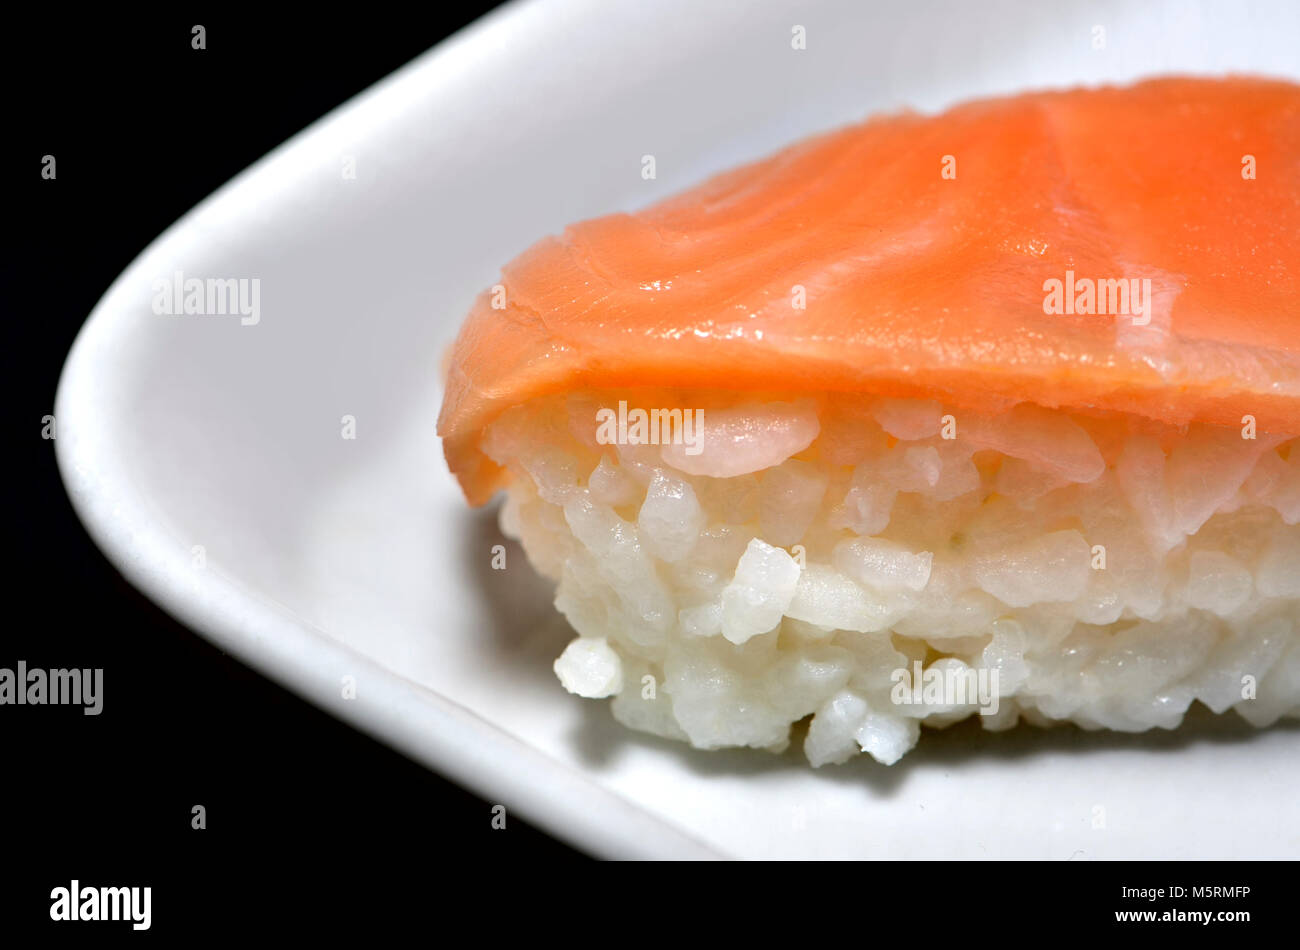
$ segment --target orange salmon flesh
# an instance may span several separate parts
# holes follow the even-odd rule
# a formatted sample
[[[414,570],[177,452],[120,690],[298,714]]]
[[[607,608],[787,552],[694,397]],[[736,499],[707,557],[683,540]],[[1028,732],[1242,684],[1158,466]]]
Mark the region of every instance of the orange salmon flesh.
[[[504,300],[487,291],[477,299],[451,351],[438,430],[451,469],[472,504],[483,504],[507,481],[507,472],[482,453],[483,430],[505,411],[539,397],[575,390],[642,387],[925,398],[982,412],[999,412],[1023,401],[1085,414],[1127,414],[1160,425],[1239,425],[1250,415],[1261,432],[1300,433],[1300,86],[1272,80],[1171,78],[1136,85],[1031,94],[967,103],[936,116],[891,115],[811,138],[639,212],[587,220],[541,240],[503,268]]]

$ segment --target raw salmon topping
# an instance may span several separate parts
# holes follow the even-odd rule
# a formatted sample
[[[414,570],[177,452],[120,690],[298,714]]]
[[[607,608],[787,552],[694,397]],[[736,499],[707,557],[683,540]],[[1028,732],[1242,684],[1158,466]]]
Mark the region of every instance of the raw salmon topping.
[[[925,397],[993,413],[1025,400],[1074,411],[1121,412],[1177,425],[1193,421],[1238,426],[1250,414],[1262,431],[1300,433],[1300,87],[1282,81],[1162,79],[1127,87],[1034,94],[970,103],[933,117],[883,117],[806,141],[635,214],[618,214],[580,223],[542,240],[503,269],[504,301],[482,294],[454,345],[439,428],[449,462],[471,502],[482,503],[505,482],[505,472],[480,451],[482,430],[507,409],[546,394],[575,389],[647,386]]]

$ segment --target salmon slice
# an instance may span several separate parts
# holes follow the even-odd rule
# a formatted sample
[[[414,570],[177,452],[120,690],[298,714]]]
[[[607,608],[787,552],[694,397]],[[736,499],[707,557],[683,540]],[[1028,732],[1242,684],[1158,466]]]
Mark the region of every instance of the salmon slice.
[[[871,394],[940,400],[946,405],[996,412],[1027,400],[1055,410],[1126,413],[1167,424],[1240,425],[1249,414],[1263,431],[1300,431],[1300,86],[1273,80],[1171,78],[1125,87],[1040,93],[973,102],[932,117],[896,114],[815,137],[643,210],[581,222],[542,240],[504,267],[500,293],[479,296],[454,346],[438,428],[449,464],[471,503],[484,504],[508,477],[480,448],[481,434],[503,412],[536,398],[574,389],[645,387]],[[1137,314],[1138,293],[1122,308],[1119,281],[1150,294]],[[1089,281],[1103,289],[1088,301]]]

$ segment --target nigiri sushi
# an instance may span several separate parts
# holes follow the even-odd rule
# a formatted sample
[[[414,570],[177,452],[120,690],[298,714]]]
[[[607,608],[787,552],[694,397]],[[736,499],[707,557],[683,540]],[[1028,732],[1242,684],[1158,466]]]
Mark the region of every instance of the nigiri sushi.
[[[611,700],[613,715],[627,726],[708,749],[742,746],[781,751],[797,736],[814,767],[864,754],[891,765],[916,744],[923,726],[942,728],[973,715],[990,731],[1025,723],[1137,732],[1178,726],[1193,702],[1262,726],[1300,715],[1300,114],[1300,86],[1270,79],[1175,79],[975,101],[935,116],[891,115],[809,139],[646,209],[577,223],[506,264],[500,283],[477,300],[450,353],[439,429],[449,467],[474,506],[505,490],[500,525],[557,586],[555,603],[577,634],[554,666],[570,693]]]

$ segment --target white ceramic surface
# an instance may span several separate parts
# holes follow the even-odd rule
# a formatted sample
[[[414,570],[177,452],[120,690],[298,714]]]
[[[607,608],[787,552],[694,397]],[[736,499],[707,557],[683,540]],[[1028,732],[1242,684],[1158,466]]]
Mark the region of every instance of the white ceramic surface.
[[[1300,4],[1278,3],[961,2],[945,3],[543,0],[510,5],[463,31],[268,155],[166,231],[108,290],[74,345],[57,394],[59,464],[74,504],[99,546],[134,584],[195,630],[315,703],[592,853],[604,856],[938,856],[1151,857],[1300,855],[1298,730],[1252,731],[1231,717],[1141,737],[1024,730],[991,737],[964,726],[933,736],[891,770],[866,762],[812,772],[799,754],[705,753],[625,732],[603,705],[563,693],[549,667],[570,634],[516,547],[504,572],[490,570],[489,550],[499,539],[493,514],[466,510],[445,467],[434,434],[440,357],[473,297],[517,251],[571,220],[643,204],[802,136],[887,108],[935,109],[970,96],[1174,71],[1300,74]],[[186,276],[261,279],[261,322],[251,327],[230,316],[160,316],[152,312],[153,281],[181,270]],[[658,180],[641,180],[641,155],[656,155]],[[792,26],[807,27],[807,50],[791,49]],[[342,416],[356,417],[356,439],[341,438]],[[356,699],[342,699],[343,677],[355,677]]]

